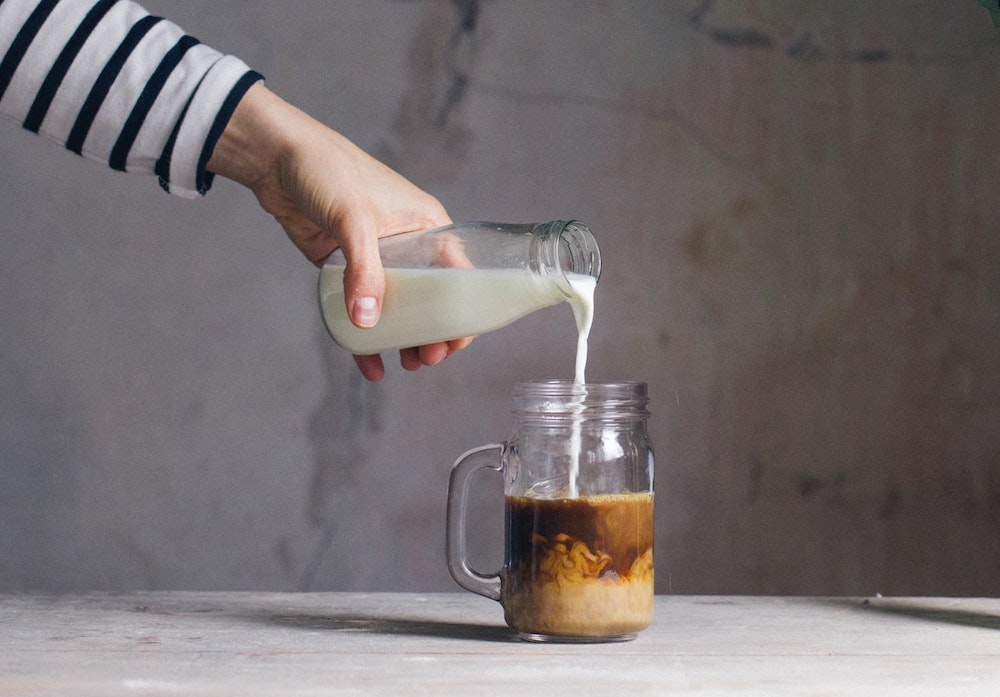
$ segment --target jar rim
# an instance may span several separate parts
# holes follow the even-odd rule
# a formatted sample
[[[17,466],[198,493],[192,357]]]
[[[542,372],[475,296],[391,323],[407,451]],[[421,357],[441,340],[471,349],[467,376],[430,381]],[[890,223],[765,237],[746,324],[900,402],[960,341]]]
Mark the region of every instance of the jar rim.
[[[552,379],[518,382],[514,387],[515,412],[522,416],[591,418],[596,417],[618,417],[627,416],[644,418],[648,416],[647,405],[649,401],[646,383],[629,380],[580,384],[568,379]]]
[[[623,392],[627,390],[644,394],[647,386],[645,382],[629,380],[619,380],[611,381],[578,383],[571,379],[541,379],[521,381],[515,384],[515,390],[576,392],[584,390],[591,391],[600,390],[614,392]]]

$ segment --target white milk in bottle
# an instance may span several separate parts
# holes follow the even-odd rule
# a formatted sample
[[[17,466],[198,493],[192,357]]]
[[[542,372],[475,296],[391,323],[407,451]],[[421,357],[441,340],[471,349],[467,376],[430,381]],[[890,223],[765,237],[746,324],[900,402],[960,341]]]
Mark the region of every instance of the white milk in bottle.
[[[500,328],[535,311],[567,300],[555,279],[518,269],[469,269],[447,268],[427,269],[385,268],[386,289],[380,320],[373,328],[359,329],[348,318],[345,304],[342,267],[326,266],[321,270],[319,295],[322,310],[328,329],[338,343],[353,354],[366,355],[440,341],[480,335]],[[596,286],[596,278],[582,274],[565,274],[572,287]],[[584,336],[583,364],[578,362],[578,379],[586,361]]]

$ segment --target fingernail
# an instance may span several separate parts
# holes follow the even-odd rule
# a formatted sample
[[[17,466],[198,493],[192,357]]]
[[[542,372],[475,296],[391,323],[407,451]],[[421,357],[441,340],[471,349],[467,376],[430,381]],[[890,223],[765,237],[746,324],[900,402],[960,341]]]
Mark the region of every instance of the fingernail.
[[[374,297],[366,296],[357,299],[354,304],[354,320],[359,326],[366,327],[372,327],[378,322],[379,316],[377,300]]]

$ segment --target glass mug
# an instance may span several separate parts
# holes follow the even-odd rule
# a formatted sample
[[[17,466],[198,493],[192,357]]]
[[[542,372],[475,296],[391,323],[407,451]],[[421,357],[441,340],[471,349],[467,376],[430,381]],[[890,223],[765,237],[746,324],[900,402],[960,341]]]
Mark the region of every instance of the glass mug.
[[[652,621],[654,592],[653,539],[654,535],[653,452],[647,435],[647,391],[644,383],[626,382],[581,385],[566,380],[519,383],[514,390],[515,431],[507,442],[477,447],[461,455],[452,468],[448,494],[447,553],[450,574],[461,587],[501,602],[507,624],[524,639],[539,641],[620,641],[632,639]],[[466,535],[467,497],[472,476],[486,467],[501,472],[504,478],[505,510],[505,563],[498,574],[482,574],[468,564]]]

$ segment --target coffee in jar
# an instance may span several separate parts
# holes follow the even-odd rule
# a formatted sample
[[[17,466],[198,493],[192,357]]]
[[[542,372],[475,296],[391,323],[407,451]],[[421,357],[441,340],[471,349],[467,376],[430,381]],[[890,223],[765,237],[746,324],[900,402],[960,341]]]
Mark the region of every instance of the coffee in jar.
[[[524,634],[571,637],[629,638],[650,624],[653,612],[653,565],[653,492],[629,492],[617,494],[584,495],[573,498],[538,498],[508,495],[505,500],[507,555],[502,586],[502,603],[508,625]]]

